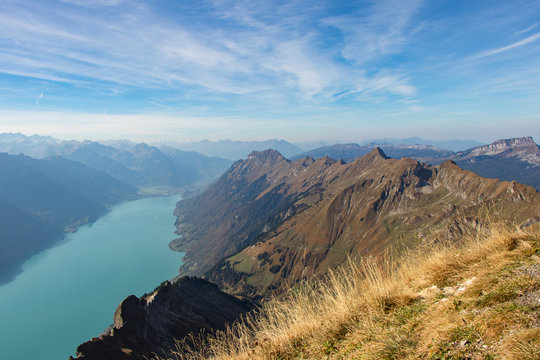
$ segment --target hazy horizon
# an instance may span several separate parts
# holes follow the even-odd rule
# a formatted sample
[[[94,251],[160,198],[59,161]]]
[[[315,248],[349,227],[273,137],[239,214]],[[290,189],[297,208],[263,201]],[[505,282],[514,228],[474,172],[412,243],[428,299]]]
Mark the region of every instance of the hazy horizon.
[[[292,144],[321,144],[325,143],[329,145],[337,144],[358,143],[356,144],[376,143],[380,140],[391,140],[393,141],[418,139],[426,142],[430,141],[443,142],[467,142],[490,143],[504,138],[499,138],[483,142],[479,140],[470,138],[442,138],[438,139],[434,138],[428,139],[422,137],[416,136],[396,138],[394,137],[375,138],[341,139],[334,140],[318,139],[303,141],[292,141],[286,138],[271,138],[249,139],[237,139],[225,138],[212,140],[208,139],[168,140],[160,140],[158,139],[149,141],[125,138],[110,138],[108,137],[98,138],[78,137],[78,138],[40,134],[36,133],[10,132],[0,132],[0,136],[9,134],[14,135],[22,135],[29,138],[33,136],[44,137],[42,138],[50,137],[56,140],[63,141],[92,141],[105,143],[120,142],[145,143],[149,144],[187,143],[185,144],[207,142],[213,143],[224,142],[258,142],[281,141],[285,141]],[[517,138],[531,136],[529,135],[524,135]]]

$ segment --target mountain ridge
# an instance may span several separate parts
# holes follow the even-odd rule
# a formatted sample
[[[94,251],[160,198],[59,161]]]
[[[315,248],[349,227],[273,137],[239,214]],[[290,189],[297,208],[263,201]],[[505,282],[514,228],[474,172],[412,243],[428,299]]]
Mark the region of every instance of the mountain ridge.
[[[299,279],[307,273],[324,273],[353,254],[366,255],[379,254],[398,241],[411,245],[422,232],[446,228],[455,236],[479,224],[478,213],[486,206],[508,219],[511,213],[519,223],[540,220],[538,205],[540,195],[532,188],[516,183],[484,178],[462,169],[450,160],[436,167],[407,158],[399,160],[388,158],[381,149],[375,148],[370,153],[349,163],[328,158],[288,160],[273,151],[254,153],[245,160],[234,164],[229,171],[206,191],[189,200],[180,202],[176,210],[179,239],[170,244],[172,248],[186,251],[186,262],[180,272],[203,274],[224,288],[246,295],[255,295],[273,288],[286,279]],[[207,214],[203,208],[212,209],[212,214]],[[208,216],[210,220],[199,222]]]
[[[314,157],[328,156],[338,159],[342,159],[348,162],[366,154],[375,147],[380,147],[390,157],[397,158],[410,157],[420,161],[436,165],[448,160],[452,160],[465,169],[475,172],[484,177],[497,178],[509,181],[514,180],[534,187],[540,191],[540,149],[531,136],[518,138],[500,139],[491,144],[478,146],[459,152],[453,152],[427,145],[407,145],[373,144],[369,145],[347,144],[337,144],[316,149],[294,156],[293,160],[307,155]]]

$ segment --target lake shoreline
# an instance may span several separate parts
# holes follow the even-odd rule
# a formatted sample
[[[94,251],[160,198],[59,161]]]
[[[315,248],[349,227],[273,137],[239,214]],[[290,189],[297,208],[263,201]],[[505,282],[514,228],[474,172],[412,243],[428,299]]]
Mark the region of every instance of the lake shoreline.
[[[184,254],[171,251],[167,243],[174,238],[175,224],[174,208],[181,195],[160,197],[152,197],[120,203],[112,207],[95,222],[81,225],[77,232],[68,234],[53,247],[38,253],[24,263],[22,271],[14,280],[0,287],[0,323],[0,335],[5,341],[4,355],[13,358],[31,358],[38,357],[45,360],[66,358],[75,351],[77,345],[102,332],[112,323],[114,312],[118,303],[131,294],[139,296],[152,290],[166,279],[175,279]],[[39,326],[27,326],[34,323]]]
[[[25,257],[13,264],[13,265],[2,270],[0,274],[0,287],[6,285],[15,280],[24,272],[24,264],[35,256],[37,256],[44,251],[46,251],[62,245],[69,240],[68,237],[72,234],[76,233],[81,227],[87,226],[91,226],[109,213],[113,207],[126,202],[135,201],[150,198],[154,198],[174,196],[183,196],[184,193],[190,193],[192,187],[182,187],[184,188],[174,189],[164,188],[157,192],[149,192],[141,191],[138,193],[136,198],[127,199],[118,203],[112,204],[106,208],[103,212],[96,214],[95,218],[86,222],[80,222],[76,224],[69,224],[64,227],[69,228],[73,230],[67,230],[44,241],[44,247],[37,249],[31,252]]]

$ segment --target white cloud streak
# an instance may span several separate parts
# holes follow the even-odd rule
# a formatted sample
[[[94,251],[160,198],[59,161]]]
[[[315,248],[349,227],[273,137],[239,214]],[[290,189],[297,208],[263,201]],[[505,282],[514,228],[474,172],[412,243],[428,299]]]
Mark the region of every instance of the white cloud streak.
[[[86,7],[106,7],[117,6],[123,3],[125,3],[125,0],[90,0],[92,1],[86,0],[61,0],[62,2],[79,6]]]
[[[536,33],[536,34],[530,36],[526,38],[506,46],[501,47],[482,52],[472,57],[472,59],[477,59],[486,57],[502,53],[522,46],[533,42],[539,39],[540,39],[540,33]]]
[[[366,13],[359,13],[323,19],[323,24],[336,27],[344,32],[346,43],[341,51],[344,57],[354,63],[364,63],[386,55],[400,52],[407,43],[410,34],[415,32],[416,25],[411,20],[423,2],[419,0],[393,0],[376,2]]]
[[[539,24],[540,26],[540,23],[536,23],[522,30],[516,32],[516,34],[520,34],[528,32],[535,29]]]

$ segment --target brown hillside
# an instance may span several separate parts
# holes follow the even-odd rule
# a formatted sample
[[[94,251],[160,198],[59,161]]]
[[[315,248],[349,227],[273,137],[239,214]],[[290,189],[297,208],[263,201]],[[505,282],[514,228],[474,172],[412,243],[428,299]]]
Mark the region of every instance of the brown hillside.
[[[182,203],[178,209],[179,232],[184,238],[173,245],[187,251],[187,263],[183,270],[195,273],[201,273],[210,269],[207,276],[221,285],[234,291],[252,295],[277,286],[285,280],[294,280],[315,274],[325,273],[328,269],[344,263],[348,257],[381,254],[390,247],[410,245],[423,235],[443,230],[451,237],[457,237],[470,228],[478,226],[482,221],[479,215],[485,210],[492,214],[517,223],[534,222],[540,218],[540,195],[533,188],[515,183],[483,178],[450,162],[432,166],[409,159],[389,159],[377,148],[365,156],[347,164],[327,158],[288,161],[275,151],[253,152],[247,160],[235,163],[224,176],[204,193]]]

